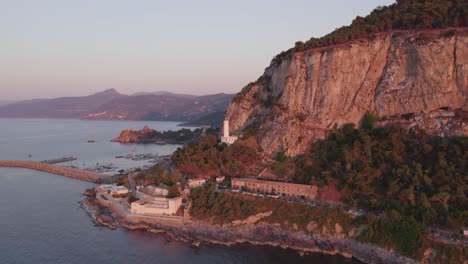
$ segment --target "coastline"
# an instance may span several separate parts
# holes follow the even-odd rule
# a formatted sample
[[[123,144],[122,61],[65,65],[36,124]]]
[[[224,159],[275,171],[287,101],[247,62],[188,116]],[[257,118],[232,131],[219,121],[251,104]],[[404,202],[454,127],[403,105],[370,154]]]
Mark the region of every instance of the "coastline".
[[[131,230],[143,230],[155,233],[162,233],[178,241],[191,242],[195,248],[202,243],[229,246],[245,243],[268,246],[279,247],[283,249],[291,249],[296,251],[300,254],[311,253],[320,253],[330,255],[340,255],[346,258],[354,258],[365,263],[417,263],[412,259],[404,257],[397,253],[368,243],[363,243],[347,238],[343,235],[321,235],[307,234],[301,231],[292,231],[283,229],[277,224],[269,224],[265,223],[255,224],[250,223],[236,226],[224,226],[193,220],[185,220],[177,223],[170,221],[144,221],[130,217],[123,212],[94,197],[89,197],[85,203],[88,207],[94,207],[96,222],[110,228],[122,227]]]

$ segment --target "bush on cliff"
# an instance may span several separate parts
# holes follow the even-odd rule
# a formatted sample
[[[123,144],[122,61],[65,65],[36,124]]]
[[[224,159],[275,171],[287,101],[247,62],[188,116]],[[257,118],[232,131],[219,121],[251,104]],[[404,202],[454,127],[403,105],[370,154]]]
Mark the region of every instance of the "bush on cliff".
[[[388,218],[384,220],[378,218],[372,214],[371,214],[366,217],[366,223],[368,227],[359,238],[361,241],[369,242],[388,248],[392,248],[405,256],[414,257],[422,245],[422,232],[416,221],[411,217],[399,217],[396,219],[392,219]]]

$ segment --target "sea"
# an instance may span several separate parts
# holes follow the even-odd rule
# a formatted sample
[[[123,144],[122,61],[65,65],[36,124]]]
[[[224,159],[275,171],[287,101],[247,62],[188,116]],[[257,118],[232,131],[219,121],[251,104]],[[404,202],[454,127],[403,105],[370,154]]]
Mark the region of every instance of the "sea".
[[[300,256],[296,251],[267,246],[256,246],[245,244],[230,247],[206,244],[193,248],[190,243],[175,241],[162,234],[155,234],[143,231],[132,231],[120,228],[110,229],[97,225],[83,205],[83,192],[94,184],[52,174],[25,169],[11,168],[0,168],[0,263],[154,263],[227,263],[320,263],[329,264],[360,263],[356,260],[316,253]],[[158,130],[175,130],[180,129],[177,122],[135,121],[90,121],[62,119],[0,119],[0,159],[42,160],[73,156],[78,160],[59,164],[84,168],[93,168],[105,164],[111,166],[116,170],[133,168],[151,165],[148,160],[135,160],[115,157],[128,155],[147,154],[169,155],[181,145],[133,144],[122,144],[109,141],[126,128],[141,129],[145,125]]]

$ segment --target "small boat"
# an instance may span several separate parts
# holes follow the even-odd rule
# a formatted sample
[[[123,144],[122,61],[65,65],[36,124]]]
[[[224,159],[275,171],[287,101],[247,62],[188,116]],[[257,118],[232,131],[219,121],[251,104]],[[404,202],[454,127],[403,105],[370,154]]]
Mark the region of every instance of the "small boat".
[[[86,142],[88,143],[95,143],[96,141],[92,139],[91,139]]]

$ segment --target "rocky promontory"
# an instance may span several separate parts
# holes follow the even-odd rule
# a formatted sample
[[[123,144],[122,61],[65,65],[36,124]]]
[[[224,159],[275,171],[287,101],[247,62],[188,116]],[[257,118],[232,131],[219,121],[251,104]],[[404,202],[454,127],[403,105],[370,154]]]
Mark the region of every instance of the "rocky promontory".
[[[154,142],[154,139],[151,139],[154,132],[156,132],[155,130],[151,129],[146,125],[145,125],[143,129],[139,130],[134,130],[130,128],[129,128],[125,130],[121,131],[120,135],[112,140],[112,142],[129,143],[147,143]]]
[[[234,226],[213,224],[202,221],[189,220],[179,225],[170,225],[159,223],[137,222],[131,220],[117,213],[109,210],[94,199],[91,199],[86,201],[87,206],[93,207],[96,213],[95,217],[97,223],[113,229],[116,225],[132,230],[145,230],[155,233],[163,233],[175,240],[186,241],[192,241],[195,246],[201,243],[216,244],[228,246],[243,243],[249,243],[255,245],[265,245],[292,249],[303,253],[314,252],[332,255],[339,254],[345,257],[349,258],[353,257],[366,263],[415,263],[413,260],[402,256],[395,252],[387,250],[371,244],[363,243],[347,238],[344,234],[326,235],[317,235],[309,234],[299,231],[294,231],[283,229],[279,225],[264,223],[250,223]]]
[[[196,129],[192,130],[188,129],[182,129],[175,131],[164,131],[162,132],[149,128],[146,124],[143,129],[139,130],[134,130],[129,128],[125,130],[121,131],[120,135],[112,140],[112,142],[129,143],[145,143],[168,144],[184,144],[193,142],[197,142],[201,137],[203,133],[203,129]]]

